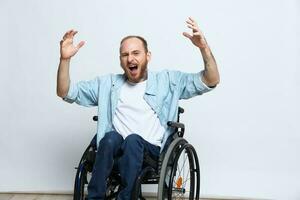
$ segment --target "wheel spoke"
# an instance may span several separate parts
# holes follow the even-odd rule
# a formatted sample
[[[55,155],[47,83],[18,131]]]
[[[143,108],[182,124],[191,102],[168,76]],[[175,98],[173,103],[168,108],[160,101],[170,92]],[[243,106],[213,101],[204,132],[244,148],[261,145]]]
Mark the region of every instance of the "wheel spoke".
[[[185,158],[181,169],[179,169],[179,174],[181,174],[182,170],[184,170],[185,163],[187,159],[187,156],[185,152],[184,155]],[[177,166],[178,168],[178,165]]]

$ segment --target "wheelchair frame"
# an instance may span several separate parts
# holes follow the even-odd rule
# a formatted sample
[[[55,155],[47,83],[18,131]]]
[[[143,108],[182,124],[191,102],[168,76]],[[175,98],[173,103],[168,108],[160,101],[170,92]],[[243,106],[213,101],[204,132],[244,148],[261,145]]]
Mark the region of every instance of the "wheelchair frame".
[[[169,199],[167,200],[176,199],[186,199],[185,192],[186,194],[186,188],[182,186],[186,182],[182,181],[181,170],[177,167],[182,154],[187,156],[185,159],[183,165],[188,158],[189,168],[188,172],[190,177],[188,199],[199,199],[200,187],[200,170],[198,158],[194,147],[186,141],[183,137],[185,129],[185,125],[179,122],[180,114],[184,112],[184,108],[178,107],[178,115],[177,122],[168,121],[168,126],[175,129],[174,133],[170,135],[164,148],[160,155],[158,160],[153,160],[148,154],[144,155],[143,169],[136,180],[131,199],[135,200],[139,199],[144,200],[146,199],[142,196],[142,191],[141,184],[158,184],[157,200]],[[97,148],[96,135],[95,135],[83,154],[78,166],[75,179],[73,200],[85,200],[85,187],[88,183],[90,174],[91,174],[96,155]],[[113,169],[107,180],[106,199],[115,199],[117,196],[121,188],[121,180],[117,170]],[[94,116],[93,120],[98,122],[98,116]],[[177,172],[179,175],[178,179],[176,179]]]

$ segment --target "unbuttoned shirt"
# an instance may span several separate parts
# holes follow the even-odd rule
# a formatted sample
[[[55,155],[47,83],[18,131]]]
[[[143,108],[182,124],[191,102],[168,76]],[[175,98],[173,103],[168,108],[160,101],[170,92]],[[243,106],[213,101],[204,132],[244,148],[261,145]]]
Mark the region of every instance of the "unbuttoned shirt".
[[[198,73],[187,73],[176,71],[163,70],[162,72],[156,72],[148,71],[146,90],[145,89],[144,99],[155,112],[166,131],[162,140],[161,151],[168,137],[174,130],[167,125],[167,121],[176,121],[178,113],[178,104],[180,99],[187,99],[204,93],[213,90],[202,82],[203,71]],[[113,119],[120,95],[121,86],[125,83],[126,79],[125,74],[107,74],[109,75],[100,76],[88,81],[82,81],[75,83],[71,82],[67,96],[62,99],[70,103],[75,102],[80,105],[89,107],[92,106],[98,106],[97,140],[97,145],[99,145],[99,141],[104,137],[105,133],[114,130],[113,123]]]

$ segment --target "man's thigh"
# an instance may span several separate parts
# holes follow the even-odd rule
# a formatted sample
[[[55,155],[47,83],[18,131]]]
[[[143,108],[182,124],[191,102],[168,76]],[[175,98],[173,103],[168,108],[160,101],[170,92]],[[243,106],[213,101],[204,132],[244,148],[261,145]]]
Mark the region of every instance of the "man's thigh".
[[[99,145],[98,151],[100,151],[105,150],[103,149],[109,150],[113,152],[113,157],[118,157],[119,153],[120,155],[120,150],[122,145],[124,141],[123,137],[117,132],[115,131],[109,131],[111,132],[107,132],[104,137],[100,140]]]
[[[155,159],[159,157],[160,149],[160,147],[152,144],[147,141],[139,135],[137,134],[132,134],[128,136],[127,136],[124,141],[121,148],[124,152],[133,153],[139,153],[143,155],[146,153],[150,155],[153,159]]]

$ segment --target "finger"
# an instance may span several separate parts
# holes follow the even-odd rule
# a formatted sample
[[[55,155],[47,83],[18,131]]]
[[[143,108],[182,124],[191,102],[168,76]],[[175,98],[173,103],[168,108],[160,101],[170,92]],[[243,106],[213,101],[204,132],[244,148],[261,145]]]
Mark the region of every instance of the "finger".
[[[199,32],[193,32],[194,37],[195,36],[199,36],[202,37],[201,33]]]
[[[204,36],[202,32],[198,29],[197,30],[193,30],[193,36],[201,36],[199,37],[204,38]]]
[[[74,30],[72,28],[71,30],[67,31],[63,37],[63,40],[67,39],[72,31]]]
[[[64,36],[66,36],[73,30],[71,29],[67,31]]]
[[[198,26],[198,25],[195,21],[187,20],[186,23],[191,25],[199,27]]]
[[[63,39],[67,38],[68,35],[71,30],[68,31],[64,34]]]
[[[187,20],[186,23],[192,25],[196,25],[191,21]]]
[[[67,39],[71,39],[69,40],[73,41],[74,35],[78,32],[74,30],[72,30],[69,34]]]
[[[186,21],[193,25],[198,27],[198,25],[196,21],[190,17],[188,17],[190,18]]]
[[[68,36],[73,30],[74,29],[69,29],[71,30],[67,31],[65,35]]]
[[[188,38],[191,39],[192,37],[193,36],[186,32],[183,32],[183,35]]]
[[[73,37],[79,32],[77,31],[75,31],[72,33]]]
[[[190,20],[195,23],[196,21],[191,17],[189,17],[189,21]]]
[[[197,22],[191,17],[189,17],[186,19],[194,23]]]
[[[200,31],[199,27],[196,25],[192,25],[188,24],[187,27],[191,29],[192,29],[193,32],[196,32]]]
[[[72,34],[74,31],[72,28],[68,33],[65,39],[67,39],[72,38]]]
[[[77,46],[76,48],[79,49],[85,44],[85,41],[81,41]]]
[[[79,32],[75,30],[71,30],[73,31],[70,33],[70,37],[73,38],[75,34],[77,34]]]
[[[189,25],[188,23],[187,27],[193,30],[193,32],[198,32],[199,30],[197,26]]]
[[[73,30],[69,33],[68,37],[69,35],[69,38],[73,38],[74,34],[75,31],[76,33],[76,31],[72,29]]]

